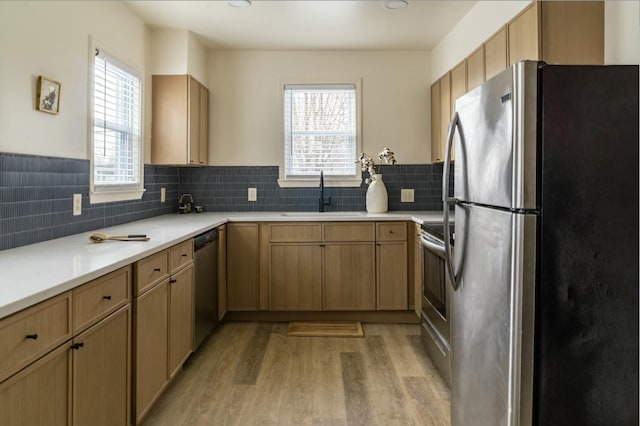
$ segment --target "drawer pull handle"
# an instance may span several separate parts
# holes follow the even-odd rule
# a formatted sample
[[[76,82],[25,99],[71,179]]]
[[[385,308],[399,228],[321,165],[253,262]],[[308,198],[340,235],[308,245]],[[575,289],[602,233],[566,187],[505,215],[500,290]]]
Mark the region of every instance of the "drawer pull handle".
[[[178,281],[176,279],[172,279],[168,282],[171,284],[175,283]]]
[[[72,345],[71,344],[71,349],[77,350],[83,347],[84,345],[84,343],[77,343]]]
[[[188,255],[183,253],[181,256],[183,257],[187,257]]]
[[[112,298],[110,295],[108,296],[103,296],[102,298],[106,300],[111,300]]]
[[[159,268],[154,268],[155,273],[156,272],[160,272],[162,270]]]
[[[26,335],[26,337],[24,338],[28,339],[37,340],[38,336],[37,332],[36,334],[32,334]]]

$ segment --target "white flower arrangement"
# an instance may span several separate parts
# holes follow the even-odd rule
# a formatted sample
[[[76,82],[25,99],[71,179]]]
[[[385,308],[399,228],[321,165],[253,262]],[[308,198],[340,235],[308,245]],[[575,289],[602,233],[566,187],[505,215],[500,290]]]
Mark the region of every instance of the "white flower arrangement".
[[[365,153],[362,153],[356,161],[356,163],[361,163],[361,169],[364,173],[366,170],[369,174],[369,177],[365,179],[365,183],[369,184],[376,180],[375,160],[373,159]],[[388,163],[395,164],[396,160],[393,153],[389,148],[385,147],[378,155],[379,160],[385,161],[383,163]]]

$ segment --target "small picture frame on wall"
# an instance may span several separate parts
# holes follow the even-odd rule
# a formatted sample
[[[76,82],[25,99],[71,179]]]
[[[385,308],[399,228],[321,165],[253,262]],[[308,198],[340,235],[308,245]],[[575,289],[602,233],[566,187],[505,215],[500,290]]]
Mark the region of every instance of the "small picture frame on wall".
[[[37,110],[53,114],[59,114],[60,96],[61,85],[59,82],[43,76],[39,76],[37,88]]]

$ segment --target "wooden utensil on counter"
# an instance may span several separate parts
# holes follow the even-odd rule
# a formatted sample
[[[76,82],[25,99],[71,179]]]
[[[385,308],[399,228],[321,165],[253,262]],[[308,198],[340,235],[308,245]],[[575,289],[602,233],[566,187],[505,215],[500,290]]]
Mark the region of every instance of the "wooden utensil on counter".
[[[106,240],[131,241],[147,241],[151,239],[144,234],[120,235],[109,235],[101,233],[93,233],[89,235],[89,240],[94,243],[100,243]]]

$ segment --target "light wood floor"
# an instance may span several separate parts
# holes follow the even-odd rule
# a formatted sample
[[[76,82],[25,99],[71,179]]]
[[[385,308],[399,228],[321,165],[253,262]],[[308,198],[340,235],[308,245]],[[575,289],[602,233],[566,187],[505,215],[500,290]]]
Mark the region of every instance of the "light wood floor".
[[[364,324],[365,338],[286,337],[287,323],[225,323],[220,325],[187,362],[183,370],[152,409],[143,424],[150,425],[357,425],[449,425],[450,393],[421,346],[418,325],[382,324]]]

